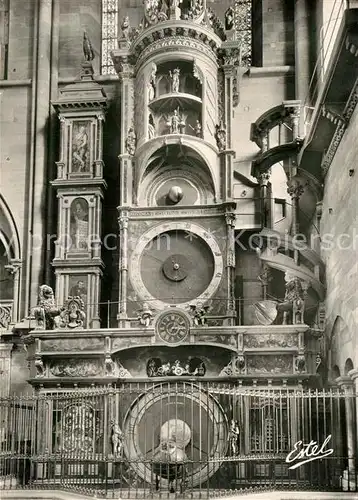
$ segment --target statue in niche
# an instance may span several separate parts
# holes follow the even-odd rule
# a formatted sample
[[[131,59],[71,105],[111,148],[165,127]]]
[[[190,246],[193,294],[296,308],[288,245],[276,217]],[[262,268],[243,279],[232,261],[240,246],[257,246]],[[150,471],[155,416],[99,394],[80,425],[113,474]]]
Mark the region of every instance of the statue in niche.
[[[61,328],[78,329],[83,328],[86,317],[84,310],[84,303],[78,295],[74,297],[69,297],[61,311],[59,321],[59,327]]]
[[[217,143],[217,146],[220,152],[224,151],[226,148],[226,131],[224,126],[222,122],[220,124],[216,126],[215,138]]]
[[[131,29],[129,17],[127,14],[123,19],[121,25],[121,30],[123,39],[124,38],[128,41],[130,37],[130,33]]]
[[[119,422],[111,421],[112,427],[112,447],[113,455],[117,456],[120,455],[123,447],[124,434],[120,427],[118,423]]]
[[[171,134],[182,134],[185,129],[185,123],[182,116],[180,116],[178,110],[174,110],[173,115],[168,119],[167,124],[168,127]]]
[[[292,324],[300,324],[304,322],[303,313],[304,315],[304,291],[301,280],[296,276],[292,276],[288,271],[285,275],[286,287],[285,297],[283,302],[277,305],[278,312],[283,312],[283,317],[282,324],[284,325],[288,324],[289,319],[291,319]]]
[[[196,120],[196,123],[194,127],[192,127],[189,123],[189,127],[194,131],[196,137],[202,138],[202,128],[201,124],[199,120]]]
[[[227,31],[231,31],[233,28],[234,30],[234,22],[235,16],[234,9],[231,7],[229,7],[225,13],[225,30]]]
[[[128,131],[127,137],[125,143],[126,150],[128,154],[132,156],[135,154],[136,146],[136,135],[133,127],[130,127]]]
[[[193,320],[193,325],[196,326],[205,326],[207,323],[207,314],[209,310],[210,307],[208,305],[204,306],[200,304],[196,305],[191,305],[190,308],[190,315],[192,316]]]
[[[148,86],[148,97],[149,101],[153,100],[155,98],[156,94],[156,77],[157,67],[155,63],[152,63],[151,73],[150,76]]]
[[[74,127],[74,135],[72,153],[72,172],[76,173],[79,172],[85,172],[89,170],[89,148],[87,128],[87,122],[75,122]]]
[[[148,132],[148,138],[151,139],[155,137],[156,135],[155,127],[154,122],[154,120],[152,114],[149,114]]]
[[[240,448],[240,441],[239,443],[240,435],[240,428],[237,421],[233,419],[232,418],[230,425],[230,433],[229,435],[231,452],[232,456],[236,456],[239,454]]]
[[[171,89],[173,93],[177,93],[179,92],[180,78],[180,70],[181,69],[177,68],[172,71],[169,71],[169,75],[171,80]]]
[[[83,36],[83,52],[85,61],[93,61],[95,57],[95,54],[91,43],[86,31],[84,31]]]
[[[53,289],[47,285],[44,284],[39,287],[39,290],[37,306],[32,311],[35,318],[36,323],[35,330],[52,330],[58,327],[59,320],[60,310],[57,306],[55,301]]]
[[[89,224],[88,217],[88,203],[85,199],[81,198],[76,198],[71,205],[71,215],[70,230],[72,243],[71,248],[72,251],[79,251],[83,250],[87,251],[88,249]]]
[[[142,325],[147,328],[150,326],[152,320],[153,314],[148,304],[149,303],[143,303],[143,306],[139,316],[138,315],[139,323]]]

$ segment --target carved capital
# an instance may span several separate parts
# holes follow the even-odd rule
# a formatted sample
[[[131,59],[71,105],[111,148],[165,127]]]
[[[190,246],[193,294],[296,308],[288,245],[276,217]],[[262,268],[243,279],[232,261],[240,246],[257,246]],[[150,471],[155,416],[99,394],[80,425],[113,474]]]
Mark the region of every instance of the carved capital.
[[[236,218],[236,214],[232,212],[227,212],[226,214],[225,212],[225,217],[226,225],[230,227],[235,228]]]
[[[119,226],[120,230],[127,230],[128,228],[128,223],[129,219],[128,216],[122,216],[118,219],[119,222]]]
[[[256,177],[261,187],[263,187],[267,186],[269,181],[270,181],[271,173],[272,172],[269,171],[265,172],[259,172]]]
[[[301,182],[294,178],[287,182],[287,193],[294,199],[299,199],[300,197],[304,192],[304,185],[300,183]]]

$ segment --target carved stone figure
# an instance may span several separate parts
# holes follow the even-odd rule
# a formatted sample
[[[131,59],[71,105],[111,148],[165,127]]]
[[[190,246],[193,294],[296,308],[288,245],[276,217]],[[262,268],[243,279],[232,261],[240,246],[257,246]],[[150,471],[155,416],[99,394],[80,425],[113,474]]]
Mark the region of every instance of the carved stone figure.
[[[136,135],[133,127],[130,127],[128,131],[127,137],[125,143],[126,150],[128,154],[132,156],[135,154],[136,146]]]
[[[295,363],[294,368],[295,366],[295,372],[300,373],[304,372],[306,368],[306,364],[305,357],[304,355],[298,355],[295,359]]]
[[[84,303],[82,299],[78,296],[76,297],[68,297],[60,314],[59,323],[59,327],[61,328],[78,329],[83,328],[86,317],[84,310]]]
[[[112,421],[112,447],[113,455],[117,456],[120,455],[123,447],[123,443],[124,435],[118,423],[114,421]]]
[[[149,114],[148,132],[148,138],[151,139],[155,137],[156,133],[155,129],[154,120],[152,114]]]
[[[43,361],[41,356],[37,355],[35,356],[34,365],[36,369],[36,377],[43,377],[45,373],[45,369]]]
[[[237,421],[233,419],[232,418],[230,425],[230,433],[229,435],[231,452],[232,456],[236,456],[239,454],[240,448],[240,443],[239,439],[240,433],[240,429]]]
[[[222,122],[220,124],[216,126],[215,138],[217,143],[217,146],[220,152],[225,150],[226,148],[226,131],[224,126]]]
[[[153,100],[155,98],[156,92],[156,77],[157,67],[155,63],[152,63],[151,73],[150,76],[148,84],[148,97],[149,101]]]
[[[182,133],[184,128],[185,128],[185,124],[182,117],[179,116],[178,110],[174,110],[173,114],[169,119],[167,122],[167,127],[168,125],[171,134],[177,134]]]
[[[302,281],[297,277],[286,273],[285,277],[286,285],[286,289],[284,301],[280,304],[277,305],[277,309],[279,312],[283,312],[283,319],[282,324],[288,324],[290,318],[292,324],[300,324],[304,322],[303,313],[304,315],[304,290],[302,285]]]
[[[180,78],[180,70],[181,69],[177,68],[172,71],[174,72],[169,71],[169,75],[171,79],[171,83],[172,91],[173,93],[177,93],[179,92]]]
[[[84,59],[87,61],[93,61],[95,54],[91,43],[86,31],[84,31],[83,36],[83,49]]]
[[[141,325],[148,327],[150,326],[152,320],[153,314],[148,304],[149,303],[143,303],[143,307],[140,314],[138,318]]]
[[[234,28],[234,9],[231,7],[229,7],[225,13],[225,30],[230,31]]]
[[[58,322],[60,311],[56,304],[52,288],[47,285],[41,285],[39,288],[38,301],[37,306],[33,310],[33,314],[35,318],[36,322],[35,330],[52,330],[58,327]]]
[[[194,326],[205,326],[207,323],[207,314],[209,309],[209,305],[203,306],[199,305],[191,305],[190,308],[190,314],[192,317]]]
[[[130,26],[129,16],[125,16],[122,21],[121,27],[122,37],[126,39],[127,40],[129,40],[130,36],[131,27]]]
[[[194,127],[192,127],[189,123],[189,127],[194,131],[196,137],[202,137],[202,128],[201,124],[199,120],[196,120],[196,123]]]

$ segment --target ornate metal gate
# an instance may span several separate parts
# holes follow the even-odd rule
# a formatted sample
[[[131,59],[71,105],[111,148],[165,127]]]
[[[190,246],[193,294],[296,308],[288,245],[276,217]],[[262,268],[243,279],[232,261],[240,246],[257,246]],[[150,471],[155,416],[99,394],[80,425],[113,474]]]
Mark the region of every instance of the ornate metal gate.
[[[356,488],[354,478],[347,478],[347,470],[353,470],[355,456],[349,456],[346,444],[346,404],[354,405],[354,397],[333,391],[264,391],[244,390],[233,383],[186,381],[166,382],[125,382],[115,389],[78,390],[70,393],[49,393],[27,398],[13,398],[1,400],[1,436],[0,483],[2,488],[64,488],[114,498],[188,497],[207,498],[257,488],[339,490]],[[311,440],[317,442],[317,447],[300,458],[299,453]],[[285,459],[292,450],[289,463]],[[326,450],[334,451],[324,456]]]

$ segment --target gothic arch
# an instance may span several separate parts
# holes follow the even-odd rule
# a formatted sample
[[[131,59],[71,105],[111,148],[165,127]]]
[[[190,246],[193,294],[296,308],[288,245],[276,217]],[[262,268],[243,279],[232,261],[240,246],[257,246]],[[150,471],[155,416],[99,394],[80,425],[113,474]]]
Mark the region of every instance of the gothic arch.
[[[0,239],[4,246],[7,252],[8,258],[21,259],[21,254],[20,239],[14,218],[3,196],[0,193]]]
[[[351,358],[347,358],[345,362],[344,369],[344,375],[348,375],[349,371],[353,370],[354,369],[354,365],[352,360]]]

